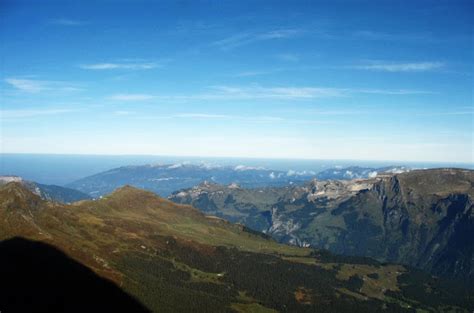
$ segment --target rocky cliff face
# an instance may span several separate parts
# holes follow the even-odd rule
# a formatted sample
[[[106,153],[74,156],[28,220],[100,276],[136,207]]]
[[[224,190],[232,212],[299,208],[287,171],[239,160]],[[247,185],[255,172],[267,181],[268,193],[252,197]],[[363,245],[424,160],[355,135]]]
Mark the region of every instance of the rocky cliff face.
[[[383,180],[375,184],[369,195],[358,195],[359,198],[373,197],[373,206],[380,208],[383,214],[383,219],[381,225],[383,235],[380,242],[384,244],[385,249],[381,254],[384,260],[401,262],[429,270],[437,274],[453,274],[457,276],[473,276],[473,242],[468,238],[474,238],[473,215],[473,171],[439,170],[436,171],[415,172],[411,175],[398,175]]]
[[[216,185],[202,185],[173,194],[170,198],[176,202],[189,203],[208,213],[215,214],[271,235],[279,241],[297,245],[323,248],[342,254],[374,257],[382,261],[403,263],[431,271],[436,274],[454,277],[474,277],[473,243],[474,233],[473,216],[474,172],[469,170],[452,169],[417,170],[400,174],[384,174],[371,179],[346,181],[312,181],[303,186],[291,186],[279,188],[250,189],[232,188]]]

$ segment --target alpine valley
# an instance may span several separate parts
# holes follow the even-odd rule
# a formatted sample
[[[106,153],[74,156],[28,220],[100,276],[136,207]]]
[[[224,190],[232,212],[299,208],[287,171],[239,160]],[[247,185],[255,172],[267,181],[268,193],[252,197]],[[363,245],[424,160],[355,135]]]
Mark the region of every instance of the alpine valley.
[[[474,307],[472,292],[465,284],[431,276],[408,266],[384,263],[361,257],[339,256],[326,251],[280,244],[265,235],[238,224],[233,224],[218,217],[207,216],[191,206],[173,203],[147,191],[125,186],[97,200],[87,200],[66,204],[44,200],[21,182],[14,181],[0,186],[0,271],[1,279],[0,309],[5,312],[83,312],[89,310],[139,312],[422,312],[470,312]],[[382,215],[384,211],[376,213],[378,206],[369,205],[366,213],[357,206],[351,207],[331,194],[342,192],[354,203],[386,203],[385,208],[397,207],[396,216],[407,214],[404,210],[415,210],[414,204],[424,204],[418,210],[435,210],[415,215],[422,219],[443,214],[458,221],[454,226],[444,221],[456,236],[468,236],[472,226],[472,213],[462,213],[462,205],[470,202],[472,173],[464,171],[449,171],[438,177],[440,184],[421,184],[416,178],[426,174],[402,175],[370,182],[351,183],[331,182],[324,187],[315,181],[304,187],[263,190],[254,210],[268,211],[262,207],[280,192],[293,196],[285,203],[292,212],[309,211],[309,206],[321,202],[321,211],[330,210],[341,224],[360,220],[357,243],[370,233],[377,243],[381,235],[371,219]],[[260,190],[241,191],[237,188],[220,187],[237,195],[249,195]],[[408,234],[420,222],[409,215]],[[424,206],[425,196],[434,192],[432,199],[436,206]],[[452,253],[469,253],[464,247],[451,246]],[[448,194],[437,187],[447,185],[454,191]],[[387,217],[394,229],[400,219]],[[328,194],[323,201],[317,193],[322,191]],[[300,201],[304,188],[306,208]],[[376,248],[376,243],[369,242],[370,251]],[[419,183],[418,189],[408,189]],[[457,233],[458,227],[466,232]],[[438,249],[446,250],[441,244]],[[215,190],[219,187],[208,185]]]
[[[385,173],[369,179],[343,180],[312,180],[305,184],[273,188],[260,188],[246,189],[235,185],[225,186],[207,182],[194,187],[174,193],[169,199],[179,203],[191,204],[205,213],[218,216],[268,234],[280,242],[306,247],[326,249],[339,254],[369,257],[385,262],[405,264],[428,271],[434,274],[462,279],[472,283],[474,279],[474,214],[473,210],[474,182],[474,171],[458,169],[433,169],[429,170],[417,170],[399,174]]]

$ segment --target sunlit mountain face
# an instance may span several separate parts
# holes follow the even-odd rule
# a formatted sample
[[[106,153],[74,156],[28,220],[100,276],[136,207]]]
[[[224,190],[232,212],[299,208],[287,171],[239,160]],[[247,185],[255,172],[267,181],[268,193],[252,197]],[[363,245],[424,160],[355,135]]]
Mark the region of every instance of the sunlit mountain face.
[[[474,128],[474,114],[472,85],[474,2],[466,0],[415,1],[280,1],[148,1],[4,0],[0,2],[0,262],[0,313],[33,312],[260,312],[267,313],[320,312],[474,312]]]

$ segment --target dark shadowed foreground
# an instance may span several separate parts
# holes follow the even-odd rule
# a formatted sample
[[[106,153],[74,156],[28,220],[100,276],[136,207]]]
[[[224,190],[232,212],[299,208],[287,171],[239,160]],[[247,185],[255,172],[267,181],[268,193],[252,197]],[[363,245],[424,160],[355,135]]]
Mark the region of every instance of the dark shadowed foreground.
[[[56,248],[47,244],[17,237],[12,239],[0,242],[0,311],[9,313],[18,312],[148,312],[143,306],[113,283],[97,275],[90,269],[70,258]]]

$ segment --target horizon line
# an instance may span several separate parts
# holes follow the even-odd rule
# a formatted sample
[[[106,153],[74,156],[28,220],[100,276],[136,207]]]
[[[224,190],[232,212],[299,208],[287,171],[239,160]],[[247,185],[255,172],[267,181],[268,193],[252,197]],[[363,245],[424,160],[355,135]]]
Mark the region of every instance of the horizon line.
[[[420,163],[443,164],[458,164],[474,166],[473,162],[465,161],[445,161],[423,160],[412,160],[366,159],[335,158],[308,158],[300,157],[302,158],[282,157],[263,157],[241,156],[218,156],[180,155],[158,154],[124,154],[80,153],[58,153],[50,152],[46,153],[38,152],[0,152],[0,155],[27,155],[60,156],[85,156],[108,157],[147,157],[182,158],[198,158],[221,159],[239,159],[262,160],[311,161],[344,161],[367,162],[385,162],[389,163],[394,162],[399,163],[403,162],[410,163]]]

